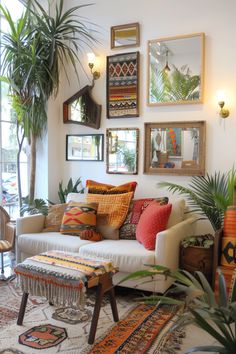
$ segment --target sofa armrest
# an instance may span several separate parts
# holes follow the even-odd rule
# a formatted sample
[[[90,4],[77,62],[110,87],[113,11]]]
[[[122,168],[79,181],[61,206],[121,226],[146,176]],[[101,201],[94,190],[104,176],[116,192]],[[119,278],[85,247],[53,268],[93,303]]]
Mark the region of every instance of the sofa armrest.
[[[155,255],[155,264],[165,266],[172,269],[177,269],[179,266],[179,251],[180,243],[185,237],[193,235],[196,223],[197,218],[193,216],[193,217],[187,219],[179,223],[168,229],[157,234],[156,242]]]
[[[27,233],[37,233],[42,232],[44,226],[45,216],[40,214],[36,214],[38,215],[32,215],[24,217],[17,218],[16,223],[16,236]]]

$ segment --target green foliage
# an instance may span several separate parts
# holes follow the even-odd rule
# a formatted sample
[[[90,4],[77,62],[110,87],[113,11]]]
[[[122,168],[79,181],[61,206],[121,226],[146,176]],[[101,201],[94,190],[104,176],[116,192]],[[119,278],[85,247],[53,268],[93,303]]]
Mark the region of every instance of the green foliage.
[[[210,234],[205,234],[207,235],[194,236],[190,236],[181,241],[181,245],[185,248],[189,247],[190,246],[194,246],[208,248],[214,244],[214,236]]]
[[[134,279],[151,277],[151,282],[156,275],[173,278],[174,282],[174,288],[168,290],[166,294],[158,296],[144,297],[141,300],[148,303],[169,304],[178,304],[183,306],[183,312],[179,314],[175,327],[182,327],[192,323],[206,332],[212,337],[219,342],[219,346],[202,346],[189,349],[184,353],[199,352],[214,352],[228,354],[234,354],[236,351],[236,281],[233,285],[231,299],[228,299],[225,281],[223,274],[219,272],[219,296],[217,301],[215,295],[211,287],[205,277],[201,272],[196,272],[196,277],[184,270],[172,270],[162,266],[148,265],[147,269],[133,273],[126,277],[122,282],[129,279]],[[185,293],[186,297],[182,300],[183,296],[179,297],[181,300],[176,299],[176,295],[181,294]]]
[[[174,64],[172,68],[168,74],[163,70],[156,70],[156,65],[152,64],[151,69],[151,101],[154,102],[180,101],[185,100],[192,100],[199,99],[199,95],[200,75],[192,75],[189,66],[185,65],[178,69]]]
[[[20,210],[21,211],[21,215],[24,215],[25,213],[30,215],[39,214],[47,215],[48,213],[48,206],[44,200],[42,199],[34,199],[34,200],[30,202],[28,197],[27,197],[23,199],[23,204]]]
[[[227,173],[217,172],[211,177],[208,173],[206,177],[202,176],[196,176],[192,177],[188,188],[177,184],[166,182],[162,182],[158,183],[158,186],[165,187],[170,191],[174,193],[178,193],[185,196],[187,199],[192,211],[201,214],[203,217],[208,218],[212,226],[215,231],[222,227],[224,218],[224,213],[229,205],[232,205],[233,199],[234,187],[236,184],[236,172],[234,168]]]
[[[83,188],[79,190],[78,191],[78,187],[81,183],[81,178],[77,179],[77,180],[74,185],[71,177],[68,182],[66,187],[64,189],[63,186],[63,182],[60,182],[59,185],[58,196],[61,204],[62,203],[66,203],[66,198],[69,193],[84,193],[84,188]]]

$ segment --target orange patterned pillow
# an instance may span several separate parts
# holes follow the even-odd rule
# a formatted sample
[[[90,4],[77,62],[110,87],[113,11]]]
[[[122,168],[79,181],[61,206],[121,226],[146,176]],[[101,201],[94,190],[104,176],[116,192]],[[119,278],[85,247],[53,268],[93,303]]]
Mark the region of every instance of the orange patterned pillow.
[[[108,184],[101,183],[91,180],[87,180],[86,182],[86,186],[88,190],[88,193],[97,194],[120,194],[130,192],[135,192],[136,186],[137,186],[137,182],[129,182],[125,184],[117,186],[115,186]]]
[[[96,217],[98,205],[97,203],[82,203],[70,202],[65,210],[61,225],[60,232],[64,234],[80,235],[84,230],[90,230],[96,232]]]
[[[88,193],[86,197],[87,202],[91,202],[98,203],[97,218],[97,230],[102,234],[104,238],[115,239],[119,239],[119,229],[123,223],[125,219],[129,209],[130,202],[133,196],[133,192],[128,192],[128,193],[109,195],[105,195]]]

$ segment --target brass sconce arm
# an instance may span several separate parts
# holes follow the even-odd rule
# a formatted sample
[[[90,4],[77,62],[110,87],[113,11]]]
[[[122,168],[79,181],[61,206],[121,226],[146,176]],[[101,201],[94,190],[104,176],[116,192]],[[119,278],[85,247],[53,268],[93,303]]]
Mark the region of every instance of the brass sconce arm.
[[[222,101],[218,102],[218,103],[221,109],[220,110],[219,115],[223,118],[227,118],[229,115],[229,110],[226,108],[224,108],[225,104],[225,102],[223,101]]]

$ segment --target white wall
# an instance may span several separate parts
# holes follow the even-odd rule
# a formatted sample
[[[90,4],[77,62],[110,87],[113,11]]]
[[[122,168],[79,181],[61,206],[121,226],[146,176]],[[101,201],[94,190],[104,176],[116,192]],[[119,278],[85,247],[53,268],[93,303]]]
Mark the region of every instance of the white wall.
[[[189,181],[189,177],[149,175],[143,174],[144,122],[198,120],[206,120],[207,124],[206,163],[207,172],[212,173],[216,170],[228,171],[236,162],[236,102],[235,95],[236,73],[236,52],[235,41],[236,31],[235,22],[236,0],[228,0],[224,2],[220,0],[149,0],[145,1],[137,0],[96,0],[94,5],[83,9],[80,13],[98,26],[100,44],[94,49],[101,61],[101,78],[97,81],[93,90],[94,97],[98,103],[102,103],[102,117],[101,128],[97,130],[76,125],[66,125],[62,123],[62,103],[89,82],[86,76],[82,73],[80,86],[72,73],[70,86],[63,78],[59,98],[49,106],[48,147],[49,198],[56,198],[58,183],[62,178],[66,183],[70,177],[77,178],[81,176],[83,180],[90,179],[118,184],[135,179],[138,183],[136,197],[166,195],[167,193],[156,186],[159,181],[164,180],[185,184]],[[150,107],[146,106],[147,78],[147,40],[171,36],[189,34],[197,32],[206,32],[205,79],[205,93],[204,104],[190,105],[180,105],[156,107]],[[139,48],[127,48],[124,52],[139,50],[141,55],[140,68],[140,118],[106,119],[106,74],[105,69],[106,55],[119,53],[123,50],[110,50],[110,26],[139,21],[141,29],[141,43]],[[105,162],[65,162],[65,135],[71,133],[105,133],[107,127],[138,127],[140,131],[140,143],[139,172],[137,176],[107,175]],[[230,117],[224,122],[219,120],[216,93],[217,89],[224,89],[227,96],[227,105],[230,110]],[[79,5],[77,0],[67,0],[67,7]],[[87,69],[86,57],[81,57]],[[90,3],[90,0],[84,0],[80,3]]]

